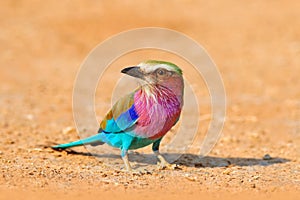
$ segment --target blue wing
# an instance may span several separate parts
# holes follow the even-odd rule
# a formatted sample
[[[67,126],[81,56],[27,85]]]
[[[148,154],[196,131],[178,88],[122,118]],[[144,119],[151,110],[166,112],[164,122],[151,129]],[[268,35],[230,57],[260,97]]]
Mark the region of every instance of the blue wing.
[[[123,131],[131,127],[136,123],[138,119],[138,115],[135,108],[134,103],[134,93],[125,96],[116,102],[113,107],[107,114],[100,124],[100,128],[98,132],[111,133],[118,133]]]

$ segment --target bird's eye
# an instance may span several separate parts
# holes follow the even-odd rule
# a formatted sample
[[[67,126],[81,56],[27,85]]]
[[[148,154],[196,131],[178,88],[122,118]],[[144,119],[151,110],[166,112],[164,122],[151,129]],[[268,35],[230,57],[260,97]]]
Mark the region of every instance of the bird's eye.
[[[165,75],[166,74],[165,70],[161,69],[160,68],[157,72],[158,75],[161,76]]]

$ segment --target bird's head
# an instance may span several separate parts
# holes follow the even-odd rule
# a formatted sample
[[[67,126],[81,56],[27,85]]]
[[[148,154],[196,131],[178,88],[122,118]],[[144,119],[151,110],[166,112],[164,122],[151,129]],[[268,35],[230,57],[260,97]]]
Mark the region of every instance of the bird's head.
[[[162,85],[164,86],[173,88],[174,87],[181,87],[177,89],[183,89],[183,85],[182,70],[176,65],[172,63],[164,61],[149,60],[139,64],[136,66],[126,68],[121,71],[121,72],[134,77],[144,80],[146,84],[155,85]]]

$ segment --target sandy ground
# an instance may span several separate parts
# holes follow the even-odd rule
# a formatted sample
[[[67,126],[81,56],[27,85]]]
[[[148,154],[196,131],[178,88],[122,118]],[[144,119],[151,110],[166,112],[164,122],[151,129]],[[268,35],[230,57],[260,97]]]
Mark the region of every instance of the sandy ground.
[[[14,199],[54,199],[104,198],[153,199],[180,198],[184,199],[209,198],[240,198],[251,199],[253,195],[263,199],[267,197],[296,199],[300,189],[300,42],[300,1],[191,1],[138,1],[129,3],[124,1],[54,1],[46,2],[33,0],[31,1],[1,1],[0,6],[0,81],[0,129],[1,133],[0,148],[0,200],[10,197]],[[122,171],[122,160],[117,156],[90,156],[84,148],[74,148],[78,154],[62,152],[56,152],[42,146],[51,143],[59,143],[78,139],[74,126],[72,111],[72,90],[77,71],[90,50],[106,38],[121,31],[147,26],[159,26],[174,29],[192,37],[206,48],[218,66],[223,78],[227,95],[227,118],[222,137],[208,157],[201,159],[193,152],[185,155],[175,162],[181,166],[178,170],[157,170],[153,155],[146,153],[130,153],[130,159],[135,167],[143,167],[148,172],[142,175],[133,175]],[[109,105],[111,94],[109,90],[98,95],[105,99],[98,104]],[[205,122],[199,130],[199,134],[206,131]],[[97,115],[103,116],[106,110],[102,107]],[[263,158],[266,154],[270,155],[270,159]],[[119,71],[124,66],[119,66],[115,72]],[[127,64],[131,61],[125,58]]]

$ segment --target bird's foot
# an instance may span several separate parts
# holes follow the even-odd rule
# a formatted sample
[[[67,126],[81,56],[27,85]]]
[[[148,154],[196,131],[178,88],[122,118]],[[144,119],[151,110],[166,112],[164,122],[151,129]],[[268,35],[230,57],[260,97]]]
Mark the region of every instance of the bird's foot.
[[[158,169],[161,170],[167,169],[169,170],[182,169],[176,164],[171,164],[168,162],[166,160],[158,151],[154,151],[154,152],[156,155],[158,159]]]
[[[162,163],[164,162],[159,162],[158,165],[158,170],[167,170],[165,169],[170,170],[182,169],[178,166],[180,165],[175,164],[171,164],[167,162]]]

